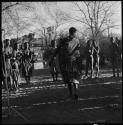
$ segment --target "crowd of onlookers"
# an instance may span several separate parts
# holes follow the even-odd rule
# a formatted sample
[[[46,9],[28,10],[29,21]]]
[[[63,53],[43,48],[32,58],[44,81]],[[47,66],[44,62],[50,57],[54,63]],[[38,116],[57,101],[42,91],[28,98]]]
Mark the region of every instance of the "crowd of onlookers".
[[[30,78],[32,73],[33,65],[35,59],[34,58],[34,52],[30,49],[30,45],[29,45],[28,41],[24,41],[23,44],[17,44],[17,40],[16,43],[12,46],[11,47],[10,41],[9,39],[5,39],[3,42],[3,48],[2,48],[3,50],[1,58],[2,64],[2,72],[3,76],[2,83],[4,89],[5,87],[5,90],[8,86],[9,91],[18,91],[19,89],[19,81],[21,76],[23,76],[28,84],[30,82]]]

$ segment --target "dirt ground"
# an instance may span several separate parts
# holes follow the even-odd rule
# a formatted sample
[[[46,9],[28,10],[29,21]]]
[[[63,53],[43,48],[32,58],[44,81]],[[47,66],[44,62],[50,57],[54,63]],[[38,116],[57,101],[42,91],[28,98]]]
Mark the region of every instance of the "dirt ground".
[[[91,78],[81,80],[79,86],[79,97],[78,101],[70,100],[67,99],[68,93],[67,89],[64,85],[60,75],[58,81],[54,83],[51,78],[49,71],[40,70],[33,73],[34,76],[32,77],[30,85],[26,85],[24,80],[22,78],[22,81],[20,85],[20,91],[17,93],[10,93],[10,109],[11,113],[9,117],[7,117],[7,102],[6,93],[3,89],[2,92],[2,123],[10,124],[33,123],[41,123],[39,124],[48,123],[121,123],[122,121],[122,72],[120,69],[120,76],[119,78],[115,77],[116,78],[112,77],[112,70],[109,68],[102,68],[100,71],[100,75],[98,79],[92,78],[94,79],[89,79]]]

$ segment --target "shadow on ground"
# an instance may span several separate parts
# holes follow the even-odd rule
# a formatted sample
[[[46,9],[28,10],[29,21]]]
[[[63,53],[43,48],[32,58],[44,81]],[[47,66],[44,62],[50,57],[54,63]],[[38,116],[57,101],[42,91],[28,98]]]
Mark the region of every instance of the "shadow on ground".
[[[24,79],[20,86],[20,91],[17,93],[10,93],[10,106],[20,113],[27,119],[30,121],[26,121],[14,111],[12,111],[11,115],[9,118],[5,117],[2,118],[2,122],[5,123],[121,123],[122,119],[122,74],[120,71],[120,76],[119,78],[115,78],[111,77],[111,71],[109,70],[101,70],[101,74],[99,78],[97,79],[89,79],[91,78],[81,80],[80,84],[79,85],[79,99],[77,102],[73,100],[69,100],[66,98],[68,94],[67,88],[66,87],[63,83],[60,75],[59,79],[56,83],[52,82],[51,76],[34,76],[31,81],[31,85],[26,85],[24,81]],[[6,93],[4,90],[2,93],[2,108],[3,114],[1,115],[6,115],[7,113],[7,102]]]

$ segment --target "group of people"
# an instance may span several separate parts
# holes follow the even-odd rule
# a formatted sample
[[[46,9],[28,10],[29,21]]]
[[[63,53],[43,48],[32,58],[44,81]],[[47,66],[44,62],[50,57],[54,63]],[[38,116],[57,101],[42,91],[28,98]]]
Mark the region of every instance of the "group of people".
[[[60,72],[62,75],[63,80],[66,86],[67,84],[69,92],[69,97],[71,98],[78,99],[78,88],[79,80],[81,73],[81,69],[80,65],[82,65],[81,59],[81,54],[79,50],[80,50],[80,45],[79,41],[76,36],[77,31],[76,28],[72,27],[69,30],[69,36],[64,38],[61,38],[56,48],[54,49],[52,49],[54,46],[54,41],[51,42],[51,46],[51,50],[49,49],[50,58],[48,58],[49,65],[51,69],[51,73],[53,76],[53,80],[56,73],[56,75],[58,75],[56,70],[57,70],[55,62],[57,56],[59,64]],[[89,39],[87,42],[85,55],[86,63],[85,76],[88,77],[88,71],[90,66],[91,72],[91,78],[93,77],[94,69],[95,67],[96,71],[96,77],[99,77],[99,73],[100,55],[100,49],[94,39]],[[119,52],[119,46],[117,42],[118,40],[116,36],[115,40],[112,36],[110,39],[111,45],[109,46],[110,56],[110,60],[112,64],[113,74],[114,77],[115,75],[115,67],[117,70],[117,75],[119,78],[119,74],[118,59],[122,52]],[[53,71],[55,73],[53,75]]]
[[[51,72],[54,79],[54,71],[56,74],[56,79],[57,81],[57,76],[58,74],[56,70],[57,70],[55,63],[56,57],[59,64],[60,73],[62,74],[62,77],[65,84],[68,88],[69,92],[69,97],[71,98],[78,99],[78,89],[79,81],[81,73],[81,69],[80,65],[82,65],[81,59],[80,47],[80,43],[76,36],[77,30],[76,28],[72,27],[69,30],[69,36],[68,36],[64,38],[60,38],[57,47],[54,47],[54,41],[51,42],[51,47],[50,47],[52,51],[46,51],[48,52],[43,55],[44,59],[48,58],[49,65],[51,68]],[[10,41],[11,40],[7,39],[4,42],[3,51],[1,59],[2,60],[3,80],[3,87],[7,88],[6,87],[6,81],[10,91],[12,90],[17,91],[19,90],[19,78],[21,73],[24,78],[25,78],[27,84],[29,84],[32,73],[33,66],[34,62],[33,57],[34,52],[31,51],[28,41],[24,42],[24,46],[20,48],[17,44],[13,49],[10,45]],[[96,43],[94,39],[90,39],[87,41],[86,52],[86,67],[85,76],[88,77],[88,71],[90,66],[91,70],[91,77],[93,76],[94,66],[96,69],[96,77],[98,77],[99,73],[99,69],[100,51],[99,47]],[[111,52],[111,61],[113,69],[113,76],[115,76],[115,68],[117,68],[117,76],[119,76],[119,70],[118,66],[119,56],[121,52],[119,51],[118,46],[118,38],[114,39],[113,37],[110,38],[111,44],[110,48]],[[48,54],[49,52],[50,56],[45,58]]]
[[[21,44],[21,48],[17,43],[12,46],[10,45],[10,41],[11,40],[7,39],[3,41],[3,49],[1,58],[2,64],[2,71],[3,77],[2,84],[4,89],[7,89],[8,86],[9,91],[15,91],[13,92],[19,91],[19,83],[21,74],[23,76],[24,76],[25,79],[27,84],[29,84],[31,75],[32,74],[33,62],[33,53],[30,49],[28,41],[24,42],[23,46],[23,48]]]

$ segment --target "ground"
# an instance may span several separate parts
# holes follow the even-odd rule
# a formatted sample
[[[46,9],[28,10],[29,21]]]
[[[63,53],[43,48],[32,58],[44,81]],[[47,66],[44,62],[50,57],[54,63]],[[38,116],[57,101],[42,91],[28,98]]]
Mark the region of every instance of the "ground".
[[[113,78],[112,75],[112,71],[110,68],[106,68],[102,67],[100,71],[100,75],[98,79],[92,78],[94,79],[89,79],[91,78],[81,80],[79,86],[79,99],[77,102],[73,100],[67,100],[68,93],[67,89],[64,85],[60,75],[58,81],[54,83],[52,80],[48,70],[37,70],[33,72],[33,76],[31,79],[31,83],[30,85],[26,85],[24,80],[22,78],[22,82],[20,85],[20,92],[16,93],[17,94],[11,93],[10,98],[10,116],[6,117],[8,113],[7,112],[7,103],[6,92],[2,91],[2,113],[3,111],[2,118],[2,123],[9,123],[13,124],[18,123],[41,123],[39,124],[46,123],[121,123],[122,121],[122,72],[120,69],[120,77],[118,78]]]

